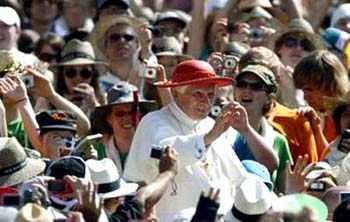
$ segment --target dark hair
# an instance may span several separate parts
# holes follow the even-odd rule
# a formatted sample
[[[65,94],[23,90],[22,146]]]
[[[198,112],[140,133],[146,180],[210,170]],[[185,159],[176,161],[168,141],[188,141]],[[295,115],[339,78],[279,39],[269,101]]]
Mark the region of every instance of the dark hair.
[[[95,67],[94,65],[89,65],[91,66],[94,73],[94,74],[91,80],[90,85],[94,88],[96,97],[99,103],[104,104],[105,102],[105,100],[102,92],[99,85],[98,76],[98,72]],[[65,85],[64,78],[64,73],[63,75],[64,66],[60,66],[59,68],[58,66],[58,70],[55,76],[56,77],[55,82],[55,88],[56,92],[60,94],[60,95],[64,95],[65,92],[67,92],[66,83]]]
[[[49,45],[53,48],[57,55],[57,62],[61,61],[60,60],[60,53],[65,43],[63,39],[55,33],[50,32],[42,35],[39,39],[34,50],[34,53],[37,57],[40,54],[43,47],[48,44]]]
[[[32,7],[33,0],[23,0],[22,7],[25,14],[29,19],[31,16],[30,11],[31,5]],[[62,10],[62,2],[58,1],[56,1],[58,12],[57,10],[57,14],[56,18],[58,18],[60,14],[60,13]]]
[[[348,200],[343,202],[339,205],[338,205],[334,212],[333,218],[333,222],[348,222],[350,217],[350,200]]]

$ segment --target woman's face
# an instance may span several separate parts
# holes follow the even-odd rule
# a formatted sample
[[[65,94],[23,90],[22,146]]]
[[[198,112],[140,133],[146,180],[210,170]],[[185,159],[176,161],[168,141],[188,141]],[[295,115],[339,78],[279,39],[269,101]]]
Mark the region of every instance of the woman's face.
[[[123,140],[132,138],[133,137],[134,129],[132,118],[133,113],[132,110],[132,104],[122,104],[118,105],[112,106],[110,114],[107,117],[107,121],[113,130],[113,134],[116,139],[123,139]]]
[[[313,108],[317,111],[322,111],[324,110],[323,103],[323,97],[328,96],[332,96],[330,93],[323,90],[320,90],[317,86],[310,84],[302,87],[302,89],[304,93],[304,98],[312,108]]]
[[[345,111],[341,114],[340,122],[341,132],[343,132],[345,128],[346,129],[350,129],[350,104],[348,104]]]
[[[91,84],[91,81],[94,75],[95,75],[95,71],[93,70],[92,66],[88,65],[74,65],[70,66],[65,66],[63,69],[63,76],[66,88],[68,93],[71,94],[74,92],[74,87],[75,87],[80,84],[83,83]]]

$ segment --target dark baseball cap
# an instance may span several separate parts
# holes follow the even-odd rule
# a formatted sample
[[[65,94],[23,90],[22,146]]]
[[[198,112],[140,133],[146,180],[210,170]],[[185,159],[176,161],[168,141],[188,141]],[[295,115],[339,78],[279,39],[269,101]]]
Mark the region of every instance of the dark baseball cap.
[[[41,112],[40,113],[36,115],[36,119],[39,125],[41,133],[54,130],[69,130],[75,132],[77,131],[77,119],[76,115],[70,112],[65,111],[61,110],[49,110]]]
[[[130,1],[128,0],[97,0],[97,8],[100,9],[105,7],[109,5],[119,5],[125,8],[126,9],[128,9],[130,5]]]

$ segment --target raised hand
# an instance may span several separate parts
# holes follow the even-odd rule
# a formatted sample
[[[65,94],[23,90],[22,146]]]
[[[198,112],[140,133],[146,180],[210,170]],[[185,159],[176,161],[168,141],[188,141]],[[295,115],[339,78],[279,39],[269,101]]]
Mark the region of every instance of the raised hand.
[[[308,154],[303,156],[298,156],[297,160],[294,166],[294,169],[292,169],[291,165],[288,161],[287,163],[286,172],[286,185],[285,194],[288,194],[305,192],[308,186],[308,184],[306,180],[306,176],[308,171],[307,164],[309,158]]]

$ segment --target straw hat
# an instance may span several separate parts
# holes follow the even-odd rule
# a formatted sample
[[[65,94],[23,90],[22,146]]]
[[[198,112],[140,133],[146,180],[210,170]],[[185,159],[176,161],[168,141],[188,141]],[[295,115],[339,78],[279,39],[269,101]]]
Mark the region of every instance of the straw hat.
[[[97,160],[89,159],[86,163],[90,171],[92,181],[96,184],[98,184],[98,192],[99,196],[105,199],[123,196],[133,193],[137,190],[139,184],[133,183],[126,183],[120,176],[117,168],[111,159],[105,158],[101,160]]]
[[[0,138],[0,186],[11,186],[19,184],[39,174],[44,170],[45,166],[45,162],[41,160],[32,159],[27,157],[25,152],[22,146],[18,142],[15,137],[8,138],[2,137],[4,138]]]
[[[95,66],[99,74],[103,74],[107,72],[109,66],[107,63],[103,62],[96,61],[94,50],[90,42],[86,41],[81,41],[77,39],[73,39],[66,44],[62,50],[61,55],[62,61],[59,63],[52,66],[54,68],[65,66],[84,65],[91,65]]]
[[[316,49],[322,49],[326,47],[325,43],[318,34],[316,34],[310,23],[306,20],[302,18],[295,18],[290,21],[287,28],[279,32],[277,32],[270,36],[269,41],[269,46],[271,49],[275,51],[276,44],[285,37],[289,35],[294,35],[301,36],[309,40],[310,44],[311,42],[315,48]]]
[[[16,222],[53,222],[54,220],[53,215],[48,211],[44,208],[37,204],[32,203],[28,203],[20,209],[16,218]]]
[[[144,20],[134,18],[134,17],[119,15],[113,15],[109,16],[106,16],[101,19],[95,24],[94,28],[90,34],[89,40],[92,44],[95,49],[103,53],[105,50],[105,38],[107,38],[106,34],[109,29],[114,26],[120,24],[125,24],[130,26],[136,31],[140,25],[143,21]]]
[[[133,92],[137,91],[137,87],[130,84],[122,81],[113,86],[110,90],[107,95],[107,104],[95,108],[95,110],[92,114],[91,121],[98,131],[104,133],[109,133],[114,132],[110,126],[107,121],[107,116],[109,113],[112,106],[120,105],[125,104],[134,104]],[[139,108],[139,112],[143,115],[149,112],[157,109],[157,105],[156,101],[150,100],[146,100],[141,98],[138,102]]]
[[[153,84],[159,87],[173,87],[189,85],[198,85],[211,84],[215,85],[219,87],[225,86],[232,85],[234,81],[232,78],[226,77],[217,77],[215,71],[209,63],[203,61],[197,60],[187,60],[177,65],[174,71],[172,76],[172,80],[164,82],[157,82]]]

